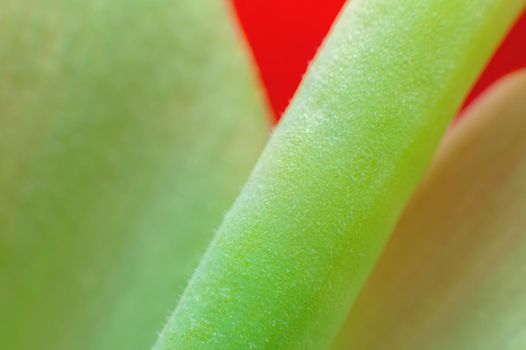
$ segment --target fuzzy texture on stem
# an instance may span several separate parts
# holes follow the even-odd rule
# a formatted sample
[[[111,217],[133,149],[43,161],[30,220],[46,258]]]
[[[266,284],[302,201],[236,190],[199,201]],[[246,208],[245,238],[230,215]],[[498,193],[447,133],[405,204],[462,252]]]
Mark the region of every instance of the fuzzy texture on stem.
[[[446,350],[455,349],[498,350],[526,349],[526,337],[524,326],[526,319],[526,171],[526,70],[498,83],[468,110],[466,118],[447,136],[432,166],[407,207],[377,266],[362,291],[335,343],[334,349],[382,350],[386,348],[397,350]]]
[[[6,0],[0,2],[0,240],[0,349],[26,350],[85,350],[146,349],[152,345],[217,227],[243,184],[263,147],[268,132],[265,113],[246,58],[239,46],[239,38],[223,3],[213,0],[91,0],[87,1],[29,0]]]
[[[524,4],[524,0],[466,0],[353,0],[344,9],[242,192],[227,215],[155,347],[156,350],[193,349],[320,349],[328,346],[375,262],[404,205],[429,162],[444,131],[477,75]]]

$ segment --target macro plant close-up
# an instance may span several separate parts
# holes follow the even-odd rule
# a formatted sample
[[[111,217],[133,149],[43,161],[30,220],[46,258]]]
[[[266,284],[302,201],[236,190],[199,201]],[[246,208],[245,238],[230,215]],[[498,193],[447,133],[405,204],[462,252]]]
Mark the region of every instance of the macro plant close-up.
[[[0,9],[0,350],[353,349],[526,350],[526,33],[526,0],[335,0],[319,2],[265,0],[131,0],[3,0]]]

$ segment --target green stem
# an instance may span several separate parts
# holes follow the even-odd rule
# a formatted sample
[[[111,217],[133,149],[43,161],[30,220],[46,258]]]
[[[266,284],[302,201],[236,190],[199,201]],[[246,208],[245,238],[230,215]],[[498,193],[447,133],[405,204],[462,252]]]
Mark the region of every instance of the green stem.
[[[376,260],[403,207],[430,160],[441,136],[477,75],[523,5],[524,0],[366,0],[353,0],[343,11],[297,94],[238,199],[225,218],[154,349],[321,349],[328,346]]]

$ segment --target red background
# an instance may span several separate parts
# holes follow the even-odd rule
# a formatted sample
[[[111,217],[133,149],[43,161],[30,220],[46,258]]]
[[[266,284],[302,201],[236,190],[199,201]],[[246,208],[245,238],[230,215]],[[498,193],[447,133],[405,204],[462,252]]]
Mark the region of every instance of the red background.
[[[316,51],[342,6],[346,0],[307,1],[303,0],[233,0],[240,21],[253,52],[254,57],[259,67],[261,78],[266,88],[269,102],[277,120],[285,109],[293,95],[307,67],[308,62],[312,59]],[[495,54],[465,102],[468,103],[485,88],[495,80],[505,74],[522,67],[526,67],[526,10],[514,26]]]

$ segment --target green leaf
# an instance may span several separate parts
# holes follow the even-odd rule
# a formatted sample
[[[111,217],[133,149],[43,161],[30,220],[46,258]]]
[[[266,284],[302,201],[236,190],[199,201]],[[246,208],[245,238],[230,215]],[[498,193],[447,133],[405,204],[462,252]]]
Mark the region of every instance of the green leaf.
[[[506,350],[526,348],[526,334],[523,327],[526,322],[526,178],[526,70],[500,82],[467,112],[468,116],[448,135],[432,167],[406,209],[379,262],[352,310],[339,336],[334,349],[385,349],[386,345],[392,350],[431,349],[498,349]]]
[[[463,0],[353,0],[343,11],[280,125],[275,132],[244,189],[227,215],[155,347],[156,350],[181,349],[318,349],[328,346],[377,258],[405,203],[428,163],[443,132],[484,63],[524,4],[524,0]]]
[[[266,117],[245,56],[239,48],[239,39],[223,3],[213,0],[184,1],[114,0],[66,1],[44,0],[4,0],[0,5],[0,197],[0,349],[54,349],[144,349],[152,344],[226,210],[233,201],[262,147],[267,135]]]

